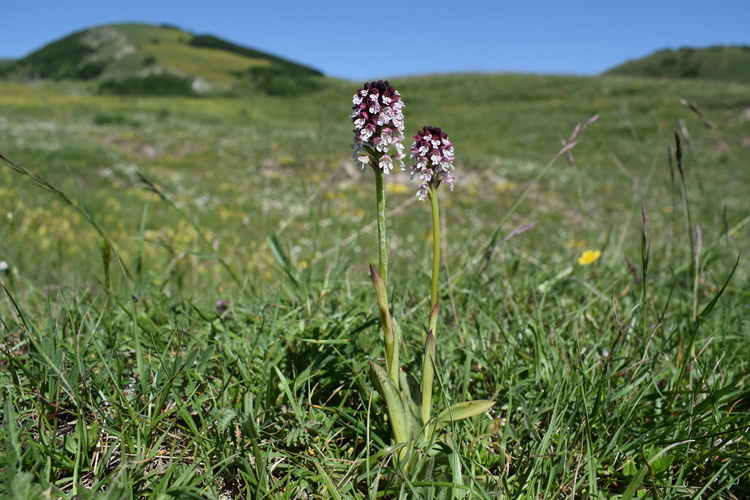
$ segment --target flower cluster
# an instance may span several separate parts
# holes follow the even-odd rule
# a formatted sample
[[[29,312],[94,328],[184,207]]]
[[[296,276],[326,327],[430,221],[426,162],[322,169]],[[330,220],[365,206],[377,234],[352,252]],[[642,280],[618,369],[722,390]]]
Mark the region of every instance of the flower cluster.
[[[455,169],[453,164],[454,156],[454,149],[446,134],[437,127],[425,126],[414,138],[414,142],[411,148],[411,157],[417,161],[412,167],[411,177],[418,173],[421,183],[417,195],[423,201],[427,196],[431,185],[437,188],[443,181],[447,183],[452,191],[454,178],[449,172]]]
[[[404,120],[402,110],[404,105],[397,90],[386,81],[382,81],[367,83],[354,96],[351,117],[354,123],[354,133],[353,156],[363,170],[369,163],[371,155],[378,163],[378,167],[386,174],[393,169],[394,160],[398,162],[403,170],[404,147],[401,143],[403,138]],[[395,155],[390,155],[390,149],[393,145],[395,149]]]

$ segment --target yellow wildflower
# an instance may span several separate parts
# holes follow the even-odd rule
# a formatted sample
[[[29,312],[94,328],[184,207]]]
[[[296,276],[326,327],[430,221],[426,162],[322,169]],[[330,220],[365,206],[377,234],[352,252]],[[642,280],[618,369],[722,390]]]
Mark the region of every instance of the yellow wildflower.
[[[582,266],[589,265],[599,259],[601,255],[601,251],[597,250],[585,250],[578,259],[578,264]]]

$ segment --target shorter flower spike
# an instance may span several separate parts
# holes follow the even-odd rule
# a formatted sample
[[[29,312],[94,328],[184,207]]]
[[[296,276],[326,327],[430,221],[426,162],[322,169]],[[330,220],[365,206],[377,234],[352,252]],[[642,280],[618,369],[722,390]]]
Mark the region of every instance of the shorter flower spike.
[[[411,158],[416,160],[416,164],[411,166],[412,170],[411,176],[418,175],[421,182],[417,195],[421,201],[427,197],[431,185],[437,188],[441,182],[446,182],[452,192],[454,179],[450,172],[454,170],[454,149],[446,134],[437,127],[425,126],[414,138],[414,142],[411,148]]]
[[[354,124],[354,139],[352,155],[362,170],[370,163],[371,157],[377,162],[377,166],[387,174],[392,168],[395,160],[403,170],[404,147],[401,143],[403,138],[404,120],[402,110],[404,105],[397,90],[386,81],[382,81],[367,83],[353,96],[353,103],[351,117]],[[391,154],[391,145],[395,150],[395,154]]]

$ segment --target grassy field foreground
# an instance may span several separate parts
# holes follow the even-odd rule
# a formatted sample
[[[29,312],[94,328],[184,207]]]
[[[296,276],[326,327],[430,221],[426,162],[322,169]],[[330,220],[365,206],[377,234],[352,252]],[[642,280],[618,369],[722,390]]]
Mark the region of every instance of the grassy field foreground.
[[[511,75],[448,75],[395,80],[405,103],[407,137],[427,123],[448,131],[457,151],[456,192],[442,195],[446,220],[437,367],[439,404],[482,398],[498,402],[488,414],[454,424],[445,445],[451,459],[431,473],[406,474],[386,451],[390,437],[383,405],[367,379],[367,361],[383,357],[367,263],[376,260],[372,174],[355,171],[348,155],[351,139],[350,102],[357,85],[333,81],[323,90],[285,98],[119,98],[91,95],[72,85],[28,86],[0,83],[0,153],[9,160],[0,170],[0,261],[7,262],[0,305],[1,476],[6,498],[431,498],[746,498],[750,493],[750,320],[750,268],[745,255],[750,242],[750,86],[720,83]],[[392,304],[404,330],[408,366],[418,367],[429,299],[430,210],[415,200],[416,184],[402,174],[388,179]],[[601,117],[584,132],[572,155],[546,167],[575,126],[596,114]]]

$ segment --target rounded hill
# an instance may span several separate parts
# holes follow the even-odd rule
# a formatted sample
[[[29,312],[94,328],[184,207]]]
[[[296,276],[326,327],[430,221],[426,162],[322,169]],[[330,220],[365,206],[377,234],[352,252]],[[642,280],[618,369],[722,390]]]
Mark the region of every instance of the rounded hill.
[[[39,79],[92,81],[98,83],[99,91],[112,93],[191,94],[221,93],[247,89],[256,89],[271,94],[289,94],[306,85],[314,85],[324,74],[314,68],[254,49],[237,45],[212,35],[197,35],[169,25],[129,24],[114,24],[82,30],[50,43],[25,57],[0,67],[0,76],[13,79],[30,80]]]
[[[628,61],[605,72],[605,75],[633,76],[676,79],[697,79],[742,82],[750,82],[750,46],[714,46],[700,49],[684,48],[676,50],[667,49],[659,51],[640,59]]]

